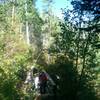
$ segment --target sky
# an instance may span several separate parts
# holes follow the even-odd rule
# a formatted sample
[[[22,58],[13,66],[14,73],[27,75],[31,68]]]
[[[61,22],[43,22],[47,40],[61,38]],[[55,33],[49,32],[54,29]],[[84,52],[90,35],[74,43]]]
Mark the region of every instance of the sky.
[[[54,15],[55,15],[61,19],[63,18],[63,16],[61,8],[63,8],[63,9],[68,7],[70,10],[72,7],[70,4],[70,0],[54,0],[53,7],[53,11]],[[43,0],[38,0],[36,4],[38,10],[41,12],[42,6],[43,8],[42,1]]]

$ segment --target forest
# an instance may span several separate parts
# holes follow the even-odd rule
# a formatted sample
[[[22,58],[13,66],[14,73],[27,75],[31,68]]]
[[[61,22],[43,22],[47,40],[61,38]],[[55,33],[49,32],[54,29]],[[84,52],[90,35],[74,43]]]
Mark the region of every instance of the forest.
[[[37,7],[37,0],[0,0],[0,100],[100,100],[100,0],[65,0],[70,2],[71,8],[67,7],[60,8],[63,16],[63,18],[60,18],[54,14],[53,9],[52,10],[55,0],[41,0],[43,5],[40,13]],[[34,66],[41,71],[41,70],[45,70],[56,85],[54,92],[56,95],[52,96],[48,95],[43,96],[41,95],[38,99],[38,95],[35,89],[32,85],[34,83],[25,84],[26,76],[27,78],[27,73],[31,70],[32,66]],[[49,90],[53,86],[49,83]],[[48,93],[52,95],[52,92]],[[63,0],[60,1],[63,2]],[[60,11],[59,14],[60,16]]]

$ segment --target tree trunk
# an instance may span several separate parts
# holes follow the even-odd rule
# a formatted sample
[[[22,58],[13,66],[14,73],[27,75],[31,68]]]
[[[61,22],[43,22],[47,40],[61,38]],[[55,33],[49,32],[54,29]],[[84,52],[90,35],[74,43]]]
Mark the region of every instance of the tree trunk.
[[[25,5],[26,18],[26,39],[28,46],[30,44],[29,35],[29,26],[27,17],[28,13],[27,8],[27,0],[26,0]]]
[[[26,39],[28,46],[30,44],[29,35],[29,28],[28,21],[26,21]]]
[[[78,81],[81,81],[83,73],[84,73],[85,65],[86,60],[86,56],[88,45],[90,37],[90,34],[92,33],[89,33],[87,38],[86,45],[83,51],[83,62],[82,69],[80,77],[80,80]]]
[[[15,3],[14,5],[15,1],[16,0],[12,0],[13,5],[12,8],[12,27],[14,30],[14,26],[15,16]]]

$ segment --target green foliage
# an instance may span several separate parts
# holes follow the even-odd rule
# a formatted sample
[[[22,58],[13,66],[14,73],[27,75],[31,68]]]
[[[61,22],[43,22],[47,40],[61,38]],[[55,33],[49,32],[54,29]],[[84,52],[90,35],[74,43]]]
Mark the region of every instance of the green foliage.
[[[0,87],[0,91],[1,89],[0,93],[1,93],[3,97],[2,100],[10,100],[14,98],[14,99],[17,98],[17,91],[14,86],[15,83],[13,79],[4,79],[1,84]]]
[[[32,62],[31,57],[30,55],[28,46],[26,46],[25,42],[21,40],[18,36],[19,35],[12,34],[4,35],[1,37],[0,38],[0,48],[1,46],[0,51],[1,51],[0,54],[0,92],[2,100],[8,100],[17,99],[18,96],[21,90],[20,91],[17,87],[16,89],[16,84],[20,83],[18,82],[20,81],[24,81],[26,77],[26,72],[27,66],[29,66]]]
[[[90,80],[90,73],[88,76],[85,72],[84,75],[82,77],[81,83],[79,79],[80,77],[81,76],[77,73],[77,69],[74,67],[73,63],[74,64],[73,62],[68,60],[66,57],[61,55],[62,56],[58,56],[56,60],[55,64],[52,64],[47,67],[47,71],[50,75],[55,83],[56,83],[57,89],[57,95],[58,99],[56,100],[66,100],[67,97],[67,100],[82,100],[86,99],[86,100],[90,99],[93,100],[97,100],[96,94],[94,88],[93,90],[93,86],[94,86],[92,81],[93,81],[91,76],[91,83]],[[58,76],[58,80],[57,78]]]
[[[52,10],[53,0],[43,0],[44,5],[43,10],[43,15],[41,18],[35,7],[36,0],[15,0],[11,1],[5,0],[5,2],[0,3],[0,100],[19,100],[25,97],[26,100],[30,97],[35,95],[29,94],[24,94],[23,85],[26,78],[27,71],[30,67],[36,61],[35,66],[40,69],[46,69],[53,79],[57,86],[57,95],[60,100],[97,100],[97,95],[98,97],[100,92],[99,88],[100,79],[96,77],[99,77],[100,73],[100,67],[99,69],[100,63],[99,50],[95,47],[97,43],[100,39],[99,32],[99,19],[97,15],[99,12],[93,8],[99,6],[97,5],[94,6],[87,1],[89,0],[81,0],[79,1],[73,0],[72,4],[73,6],[73,10],[64,11],[65,19],[63,22],[58,20],[59,19],[53,15]],[[27,36],[26,33],[29,33],[30,47],[26,45],[26,40]],[[26,21],[28,23],[26,26]]]
[[[63,90],[65,89],[66,92],[65,93],[69,92],[69,94],[64,98],[72,99],[79,100],[83,100],[87,98],[87,100],[89,99],[93,100],[97,100],[97,93],[95,90],[95,83],[97,79],[97,75],[95,69],[96,68],[98,68],[96,60],[96,54],[98,50],[96,49],[94,44],[98,41],[99,37],[98,33],[97,33],[94,31],[92,31],[92,26],[91,28],[92,23],[89,18],[88,20],[88,16],[92,16],[90,15],[86,16],[84,10],[79,6],[77,6],[81,3],[76,1],[74,2],[73,3],[73,10],[71,11],[69,10],[65,11],[65,21],[64,23],[60,23],[61,30],[62,31],[57,34],[56,34],[54,43],[50,49],[51,51],[51,53],[55,53],[57,58],[61,54],[62,54],[66,57],[68,61],[72,61],[73,62],[73,66],[71,66],[72,69],[73,67],[76,74],[74,76],[76,75],[78,77],[74,77],[75,79],[74,86],[76,86],[71,88],[69,84],[66,82],[67,86],[70,87],[69,91],[64,84],[63,84],[66,81],[67,81],[67,79],[64,80],[64,82],[61,81],[60,83],[62,84],[61,90]],[[55,72],[62,73],[64,73],[64,71],[61,71],[60,68],[56,69]],[[74,72],[71,70],[69,70],[73,73],[68,73],[68,70],[65,69],[69,76],[73,75]],[[55,66],[54,67],[58,64],[63,61],[61,57]],[[73,98],[70,96],[72,95],[70,91],[74,88]],[[64,66],[64,68],[61,67],[63,70],[68,63],[67,61]],[[84,17],[87,17],[87,20],[84,19]],[[65,73],[62,78],[63,80],[65,75]],[[64,91],[63,91],[63,95],[62,98],[64,95]],[[72,77],[69,78],[73,79]],[[62,66],[64,65],[62,64],[61,64]],[[57,51],[55,52],[52,51]],[[60,72],[58,71],[60,70]],[[65,100],[67,99],[63,99]],[[72,15],[74,16],[71,16]],[[70,83],[71,85],[71,82]]]

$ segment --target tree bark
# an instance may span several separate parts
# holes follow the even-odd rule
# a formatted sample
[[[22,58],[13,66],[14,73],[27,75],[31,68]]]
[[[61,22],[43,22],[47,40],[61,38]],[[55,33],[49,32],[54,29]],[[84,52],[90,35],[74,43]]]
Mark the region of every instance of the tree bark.
[[[29,26],[27,17],[28,13],[27,9],[28,11],[27,7],[28,5],[27,4],[27,0],[25,2],[25,7],[26,19],[26,40],[28,45],[30,45],[29,34]]]
[[[13,2],[12,7],[12,28],[14,26],[15,16],[15,3],[14,5],[15,1],[16,0],[12,0],[12,4]]]

